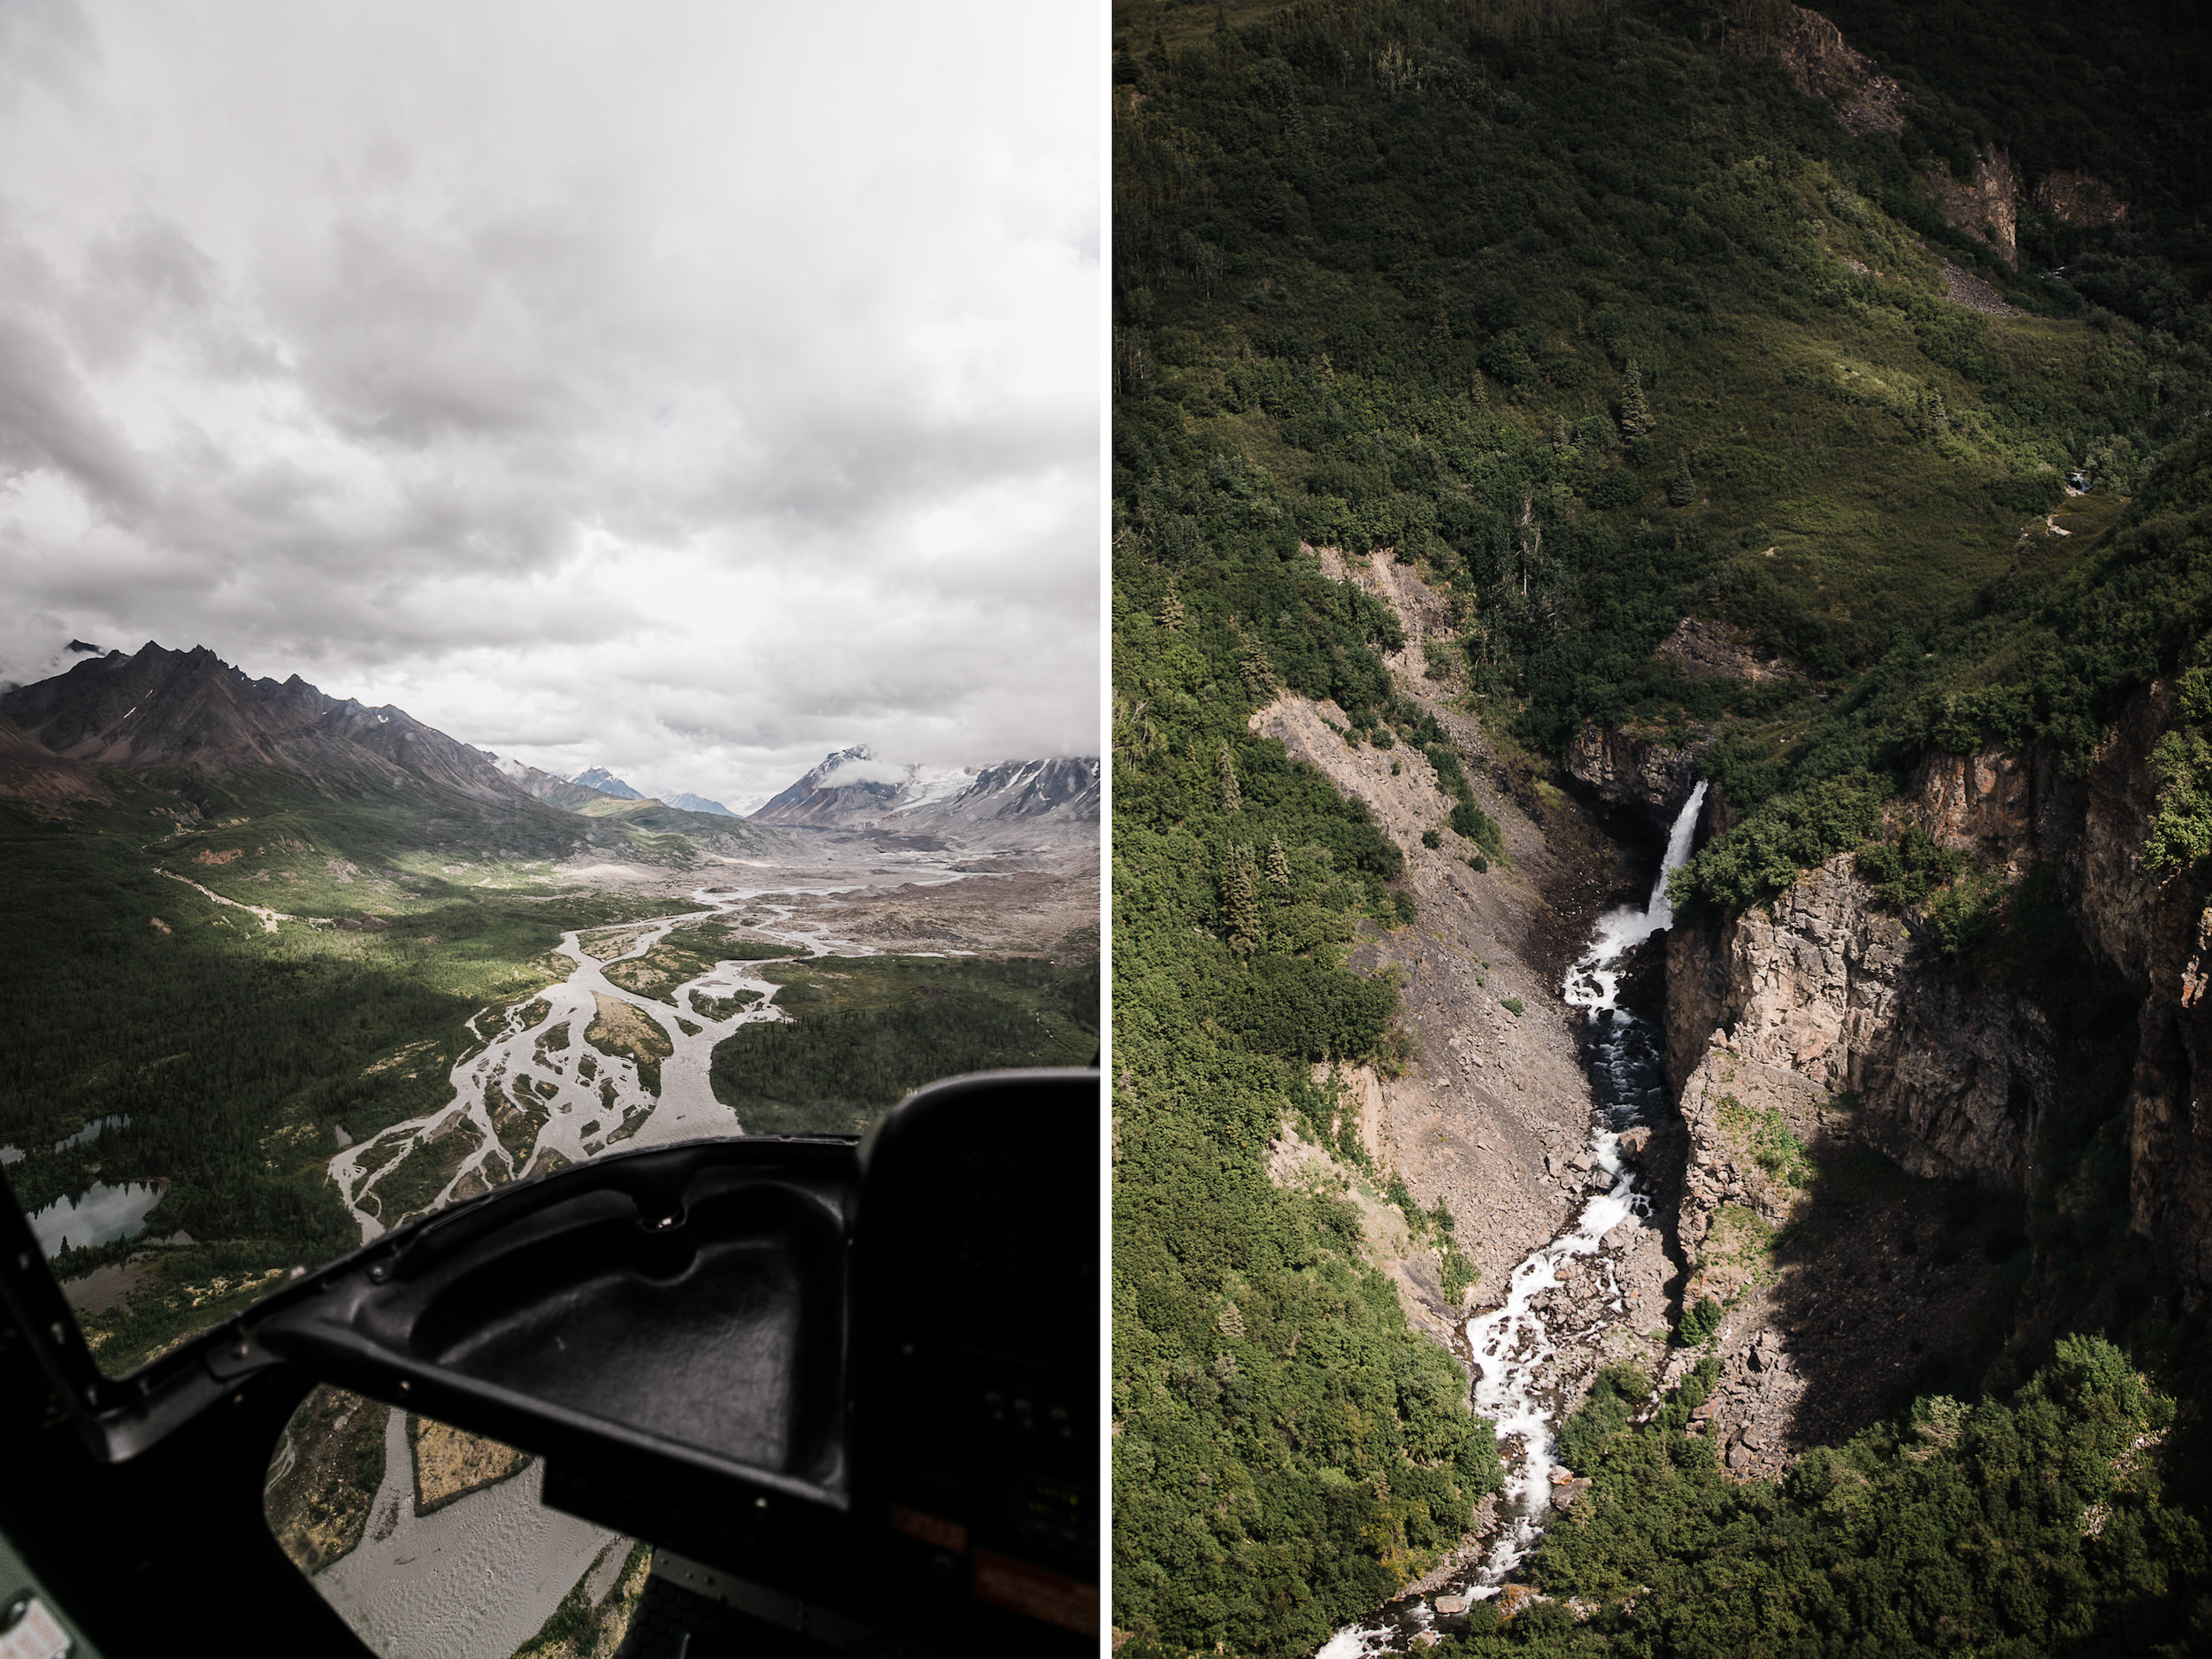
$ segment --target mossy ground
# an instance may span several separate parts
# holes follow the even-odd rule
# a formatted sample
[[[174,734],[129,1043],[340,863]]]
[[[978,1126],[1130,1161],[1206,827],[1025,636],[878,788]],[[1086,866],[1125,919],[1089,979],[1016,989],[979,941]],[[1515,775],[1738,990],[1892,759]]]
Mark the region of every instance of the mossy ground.
[[[290,1419],[275,1460],[279,1471],[265,1490],[263,1507],[271,1529],[284,1553],[303,1573],[312,1574],[357,1547],[366,1526],[373,1501],[385,1474],[388,1406],[327,1386],[317,1386]]]
[[[638,995],[676,1005],[675,987],[710,971],[724,960],[753,961],[808,955],[803,947],[772,945],[734,938],[727,926],[709,923],[674,927],[644,956],[611,964],[603,971],[610,981]]]
[[[406,1428],[414,1463],[415,1509],[418,1515],[426,1515],[519,1471],[530,1462],[529,1455],[504,1444],[411,1413]]]
[[[658,1095],[661,1063],[673,1052],[672,1041],[656,1022],[626,1002],[603,994],[595,994],[597,1011],[585,1032],[585,1041],[603,1054],[633,1061],[641,1081],[650,1093]]]

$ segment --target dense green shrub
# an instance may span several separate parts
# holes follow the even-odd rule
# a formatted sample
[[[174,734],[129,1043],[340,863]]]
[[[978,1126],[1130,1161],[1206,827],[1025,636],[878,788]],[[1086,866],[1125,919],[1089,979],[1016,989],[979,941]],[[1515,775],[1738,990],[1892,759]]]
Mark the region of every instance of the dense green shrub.
[[[1701,1345],[1717,1330],[1725,1311],[1722,1303],[1707,1295],[1684,1312],[1678,1329],[1678,1338],[1686,1346],[1694,1347]]]
[[[1779,1484],[1732,1479],[1721,1471],[1713,1443],[1689,1432],[1689,1413],[1711,1386],[1703,1370],[1640,1428],[1628,1421],[1641,1380],[1604,1375],[1562,1432],[1562,1453],[1594,1484],[1539,1548],[1532,1574],[1548,1595],[1575,1600],[1590,1616],[1579,1622],[1561,1601],[1548,1620],[1524,1614],[1438,1649],[1448,1655],[1934,1654],[1968,1651],[2016,1655],[2186,1652],[2212,1576],[2212,1555],[2199,1522],[2166,1502],[2156,1465],[2139,1449],[2174,1421],[2174,1402],[2149,1387],[2118,1350],[2097,1338],[2062,1338],[2052,1361],[2007,1398],[1974,1403],[1924,1395],[1901,1421],[1868,1429],[1843,1447],[1809,1451]]]

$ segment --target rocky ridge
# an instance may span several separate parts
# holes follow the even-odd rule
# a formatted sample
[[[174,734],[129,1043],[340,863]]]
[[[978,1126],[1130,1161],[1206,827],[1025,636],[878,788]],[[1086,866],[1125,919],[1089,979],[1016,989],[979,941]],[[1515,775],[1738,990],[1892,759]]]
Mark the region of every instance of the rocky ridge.
[[[1742,56],[1777,58],[1800,91],[1829,103],[1839,124],[1855,135],[1902,130],[1912,98],[1896,81],[1882,73],[1870,58],[1849,46],[1836,23],[1815,12],[1791,4],[1778,9],[1763,27],[1730,28],[1724,37],[1724,45]]]
[[[528,807],[532,799],[476,750],[389,706],[376,708],[329,697],[296,674],[284,681],[251,679],[204,646],[180,653],[150,641],[134,655],[116,651],[80,662],[65,673],[5,693],[0,705],[28,737],[66,759],[136,769],[162,764],[198,765],[219,771],[262,766],[314,777],[336,773],[381,785],[434,784],[488,806]]]
[[[751,814],[749,821],[782,828],[920,838],[956,844],[984,840],[1046,844],[1094,841],[1097,838],[1102,795],[1101,762],[1093,757],[1009,761],[989,767],[948,771],[881,762],[864,744],[834,753]]]
[[[91,764],[80,760],[65,759],[25,733],[11,718],[0,713],[0,796],[50,809],[73,801],[109,799],[109,792]]]
[[[730,818],[680,811],[654,801],[620,802],[458,741],[398,709],[330,697],[299,677],[252,679],[204,647],[177,652],[150,641],[134,655],[114,651],[79,661],[65,672],[7,691],[0,700],[0,792],[33,803],[106,796],[98,769],[113,768],[175,787],[172,769],[216,781],[288,772],[330,800],[346,797],[421,808],[468,822],[471,837],[589,866],[612,852],[657,864],[788,850],[782,837]],[[180,794],[173,815],[181,823],[197,821],[201,810]],[[590,819],[594,806],[618,816],[623,828]],[[644,842],[623,831],[634,829],[662,839]]]
[[[482,751],[502,774],[536,799],[565,810],[577,811],[588,806],[626,797],[618,797],[588,786],[563,779],[511,757],[501,757],[488,750]]]

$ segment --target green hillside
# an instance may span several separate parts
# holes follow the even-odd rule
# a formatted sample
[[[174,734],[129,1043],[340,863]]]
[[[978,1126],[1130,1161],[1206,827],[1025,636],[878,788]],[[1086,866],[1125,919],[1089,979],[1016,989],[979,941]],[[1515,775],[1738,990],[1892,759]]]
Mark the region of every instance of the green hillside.
[[[1099,968],[1061,968],[1043,960],[887,956],[819,958],[770,967],[763,972],[787,1020],[747,1025],[716,1047],[710,1075],[718,1097],[738,1112],[748,1133],[857,1133],[867,1130],[908,1092],[931,1080],[979,1071],[1010,1067],[1087,1065],[1098,1051]]]
[[[1342,1125],[1308,1079],[1315,1060],[1392,1056],[1395,992],[1340,965],[1353,926],[1406,920],[1394,849],[1325,784],[1244,726],[1279,687],[1337,701],[1356,741],[1422,748],[1452,789],[1461,763],[1417,710],[1395,699],[1377,652],[1402,644],[1390,617],[1304,550],[1394,549],[1455,604],[1472,710],[1502,741],[1551,754],[1586,721],[1714,741],[1706,765],[1740,820],[1679,880],[1691,906],[1740,907],[1875,831],[1878,807],[1929,743],[1969,748],[1986,733],[2078,749],[2124,695],[2212,626],[2202,416],[2212,405],[2199,178],[2205,42],[2175,8],[2129,4],[2102,24],[2039,5],[2014,30],[1988,5],[1857,5],[1849,18],[1914,45],[1869,44],[1914,98],[1902,131],[1852,134],[1770,54],[1787,9],[1506,0],[1281,7],[1123,4],[1115,13],[1116,1623],[1144,1653],[1298,1654],[1378,1604],[1451,1540],[1486,1479],[1468,1422],[1328,1199],[1270,1183],[1265,1143],[1286,1117],[1332,1139]],[[1479,1652],[2118,1651],[2185,1640],[2207,1571],[2193,1462],[2169,1493],[2112,1438],[2073,1434],[2075,1418],[2147,1425],[2169,1409],[2112,1367],[2146,1366],[2178,1392],[2200,1371],[2196,1324],[2067,1356],[1975,1413],[1932,1462],[1885,1428],[1769,1502],[1717,1477],[1703,1442],[1678,1455],[1667,1424],[1585,1449],[1643,1496],[1631,1529],[1563,1528],[1536,1566],[1541,1582],[1607,1595],[1661,1586],[1701,1609],[1579,1624],[1562,1608],[1469,1640]],[[2127,219],[2088,229],[2023,206],[2018,275],[1984,237],[1947,224],[1923,175],[1967,176],[2000,138],[2047,170],[2087,109],[2109,118],[2073,160],[2131,195]],[[2070,1198],[2038,1201],[2038,1238],[2065,1274],[2121,1247],[2109,1102],[2098,1099],[2054,1131]],[[1980,915],[1959,871],[1899,868],[1967,953],[2011,940],[2008,973],[2061,973],[2071,929]],[[1772,680],[1686,680],[1655,648],[1688,616],[1719,623],[1793,672]],[[2211,843],[2212,761],[2176,752],[2176,856]],[[1908,1561],[1992,1560],[1886,1619],[1864,1611]],[[1888,1544],[1860,1494],[1906,1492],[1896,1550],[1858,1600],[1835,1588]],[[2032,104],[1967,49],[1992,35],[2065,96]],[[2122,1519],[2093,1548],[2065,1531],[2100,1493]],[[2121,82],[2163,42],[2158,109]],[[2096,39],[2078,56],[2035,28]]]
[[[27,1210],[99,1181],[168,1180],[143,1236],[89,1248],[73,1245],[54,1262],[62,1279],[153,1249],[129,1311],[88,1314],[83,1322],[104,1364],[121,1371],[166,1339],[210,1322],[265,1287],[267,1275],[329,1258],[359,1240],[324,1171],[342,1128],[357,1142],[447,1098],[447,1071],[473,1042],[464,1022],[565,976],[569,964],[549,955],[563,932],[664,909],[664,904],[556,890],[530,854],[532,824],[445,802],[437,812],[370,800],[326,800],[296,779],[187,780],[211,816],[187,832],[171,820],[179,797],[116,771],[103,772],[116,802],[52,816],[0,803],[0,858],[11,874],[0,899],[10,949],[0,966],[0,1001],[12,1011],[11,1064],[0,1084],[0,1141],[27,1154],[5,1166],[9,1187]],[[93,1140],[54,1149],[94,1119],[120,1118]],[[325,923],[282,922],[273,932],[242,904]],[[156,1246],[181,1231],[192,1244]]]

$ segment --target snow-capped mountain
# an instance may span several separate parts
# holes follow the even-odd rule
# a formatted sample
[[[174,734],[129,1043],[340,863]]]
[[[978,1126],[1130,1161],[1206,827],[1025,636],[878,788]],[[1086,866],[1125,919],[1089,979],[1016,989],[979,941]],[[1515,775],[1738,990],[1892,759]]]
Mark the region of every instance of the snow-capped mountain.
[[[614,798],[600,791],[549,773],[511,757],[501,757],[488,749],[482,751],[498,772],[538,800],[566,810],[577,811],[592,803]]]
[[[690,811],[713,815],[733,817],[740,816],[720,802],[687,792],[653,788],[649,793],[671,806]]]
[[[634,789],[603,767],[595,767],[575,776],[570,782],[619,799],[636,800],[648,798],[643,792]]]
[[[823,828],[863,826],[908,803],[945,798],[966,787],[973,774],[887,763],[876,758],[868,746],[861,745],[829,754],[824,761],[749,815],[755,820],[798,826]]]
[[[798,828],[864,830],[969,841],[1018,831],[1028,839],[1041,831],[1048,840],[1066,840],[1069,829],[1095,835],[1100,810],[1100,762],[1095,757],[1007,762],[986,768],[941,769],[878,760],[864,745],[827,755],[822,763],[749,816],[753,820]]]

